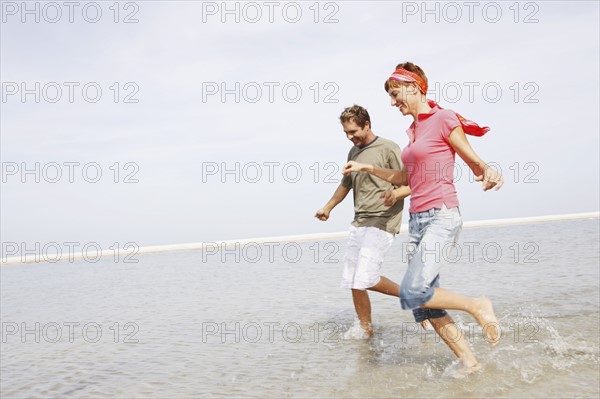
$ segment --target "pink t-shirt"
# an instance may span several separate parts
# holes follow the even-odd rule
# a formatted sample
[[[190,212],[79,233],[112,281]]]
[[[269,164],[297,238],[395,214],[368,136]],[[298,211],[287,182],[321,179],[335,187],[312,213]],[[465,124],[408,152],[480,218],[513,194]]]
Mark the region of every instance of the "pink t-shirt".
[[[441,208],[444,203],[448,209],[459,205],[454,182],[455,151],[448,142],[448,138],[453,129],[462,125],[453,111],[434,107],[428,114],[419,114],[417,119],[407,131],[410,140],[408,145],[401,154],[402,160],[407,169],[411,191],[409,212],[413,213],[426,211],[433,208]]]

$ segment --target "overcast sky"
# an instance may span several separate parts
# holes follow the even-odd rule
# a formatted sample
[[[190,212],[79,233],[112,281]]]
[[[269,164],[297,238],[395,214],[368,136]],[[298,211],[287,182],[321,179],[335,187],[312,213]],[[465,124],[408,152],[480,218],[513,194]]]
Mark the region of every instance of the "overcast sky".
[[[326,224],[312,217],[334,192],[351,143],[345,137],[337,118],[344,107],[359,103],[370,111],[374,133],[406,146],[409,120],[392,107],[382,85],[397,63],[409,60],[423,67],[430,81],[431,98],[492,130],[486,137],[469,139],[481,158],[501,167],[507,182],[500,192],[483,192],[460,162],[457,188],[465,221],[595,211],[599,210],[599,2],[474,2],[429,2],[425,11],[421,2],[228,2],[228,14],[220,2],[121,2],[80,2],[71,10],[62,3],[27,2],[28,14],[19,2],[2,2],[1,53],[1,147],[2,165],[1,224],[2,242],[99,242],[104,248],[114,243],[134,242],[141,246],[347,230],[353,216],[351,196],[335,210]]]

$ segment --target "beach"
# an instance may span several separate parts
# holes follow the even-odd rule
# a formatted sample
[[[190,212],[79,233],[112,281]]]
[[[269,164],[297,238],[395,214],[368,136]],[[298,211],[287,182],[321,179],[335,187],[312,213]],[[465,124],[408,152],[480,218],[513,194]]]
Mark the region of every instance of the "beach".
[[[435,335],[415,325],[410,312],[401,309],[398,299],[371,292],[375,336],[361,341],[341,339],[355,319],[350,293],[338,287],[346,241],[342,238],[311,240],[230,243],[223,247],[136,254],[137,263],[105,258],[93,264],[82,259],[52,263],[34,263],[1,267],[2,366],[1,397],[257,397],[327,398],[456,397],[598,397],[600,392],[599,353],[599,222],[597,217],[580,220],[564,220],[464,228],[457,248],[443,256],[448,263],[441,272],[441,286],[469,295],[491,297],[504,334],[497,348],[490,348],[472,317],[450,310],[484,369],[465,378],[457,378],[455,357]],[[399,283],[406,268],[406,234],[400,232],[384,263],[382,274]]]

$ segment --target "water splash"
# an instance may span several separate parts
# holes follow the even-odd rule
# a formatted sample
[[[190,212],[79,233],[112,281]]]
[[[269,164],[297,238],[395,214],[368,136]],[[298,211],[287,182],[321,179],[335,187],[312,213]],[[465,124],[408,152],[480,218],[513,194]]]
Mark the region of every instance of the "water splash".
[[[360,325],[360,320],[356,319],[351,327],[342,335],[342,339],[347,340],[364,340],[370,338],[370,334]]]

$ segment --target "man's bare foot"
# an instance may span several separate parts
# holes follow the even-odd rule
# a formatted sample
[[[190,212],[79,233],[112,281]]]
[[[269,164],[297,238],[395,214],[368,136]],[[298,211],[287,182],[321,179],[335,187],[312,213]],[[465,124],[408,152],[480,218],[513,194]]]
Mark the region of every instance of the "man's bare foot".
[[[490,345],[493,347],[497,345],[501,337],[501,329],[493,309],[492,303],[487,297],[475,298],[477,304],[472,314],[476,319],[479,325],[482,327],[484,336]]]
[[[356,340],[369,339],[373,334],[373,330],[371,324],[367,324],[366,329],[357,319],[354,324],[343,334],[343,339],[348,340]]]

